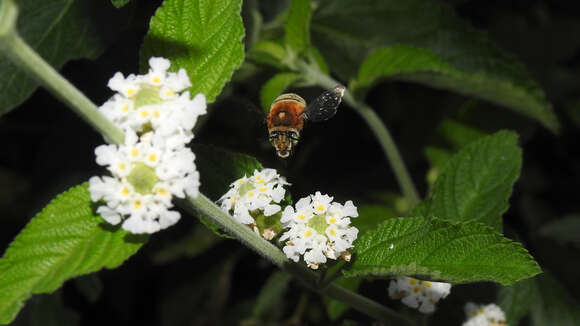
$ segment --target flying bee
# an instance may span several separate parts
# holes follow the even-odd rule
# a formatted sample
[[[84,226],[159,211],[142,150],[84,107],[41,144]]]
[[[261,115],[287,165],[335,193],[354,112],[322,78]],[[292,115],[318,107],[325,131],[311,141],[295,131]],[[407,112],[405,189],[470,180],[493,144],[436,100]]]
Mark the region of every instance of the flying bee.
[[[275,99],[271,105],[267,118],[267,124],[269,136],[269,140],[276,150],[278,156],[282,158],[286,158],[290,155],[300,139],[300,133],[306,120],[316,122],[328,120],[334,116],[345,92],[345,86],[337,86],[332,89],[325,91],[313,101],[310,105],[306,105],[305,100],[297,94],[291,93],[282,94]]]

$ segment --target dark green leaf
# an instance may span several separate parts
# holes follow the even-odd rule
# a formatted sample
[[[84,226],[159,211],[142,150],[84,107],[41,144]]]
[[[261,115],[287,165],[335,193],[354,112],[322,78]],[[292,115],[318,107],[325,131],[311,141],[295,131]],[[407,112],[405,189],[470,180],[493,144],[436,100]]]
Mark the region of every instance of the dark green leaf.
[[[287,44],[295,51],[299,53],[307,49],[310,44],[310,21],[312,13],[311,12],[311,0],[291,0],[290,7],[288,12],[287,21],[285,25],[285,35]]]
[[[182,239],[177,240],[154,254],[153,261],[158,264],[165,264],[176,260],[183,257],[188,258],[193,258],[218,244],[223,238],[217,236],[207,228],[199,225],[196,225],[192,231]]]
[[[58,196],[30,221],[10,245],[0,261],[0,323],[9,323],[16,315],[25,301],[33,294],[52,292],[60,287],[66,280],[106,268],[112,269],[117,267],[136,252],[146,240],[146,236],[133,235],[119,228],[113,227],[105,222],[100,216],[94,214],[87,183],[73,188]]]
[[[502,230],[502,215],[509,207],[508,200],[512,192],[513,185],[519,176],[522,162],[522,153],[517,144],[517,136],[514,132],[501,131],[493,135],[481,138],[467,146],[451,158],[441,171],[432,189],[431,197],[420,204],[411,212],[411,216],[432,216],[439,217],[452,221],[458,221],[475,220],[491,226],[498,231]]]
[[[355,226],[359,230],[358,239],[368,232],[374,230],[377,226],[383,222],[388,219],[397,217],[395,213],[390,209],[384,206],[380,205],[367,205],[358,207],[359,217],[351,219],[351,225]]]
[[[485,225],[475,222],[470,222],[453,224],[443,220],[411,217],[407,218],[388,219],[374,231],[369,232],[361,238],[356,247],[356,259],[350,269],[343,273],[349,277],[361,276],[388,277],[406,275],[415,275],[454,283],[461,282],[492,281],[504,284],[512,284],[519,280],[533,276],[541,272],[540,268],[520,243],[509,240]]]
[[[262,166],[256,159],[250,156],[238,153],[235,153],[205,145],[194,145],[193,150],[196,155],[196,163],[201,176],[201,191],[211,199],[216,201],[224,194],[228,191],[231,183],[245,175],[249,176],[252,175],[255,169],[261,170]],[[199,216],[201,222],[221,237],[232,238],[227,234],[222,232],[220,228],[210,220],[203,216]],[[194,211],[189,212],[195,216],[199,215]]]
[[[576,247],[580,249],[580,216],[576,215],[567,216],[550,222],[544,225],[538,230],[538,234],[543,237],[551,238],[552,239],[561,245],[571,244]]]
[[[273,66],[279,69],[286,69],[285,61],[288,55],[285,48],[278,42],[270,41],[261,41],[251,48],[248,55],[250,58],[259,63]]]
[[[190,90],[193,94],[204,93],[209,103],[213,102],[224,86],[231,78],[234,71],[240,66],[244,59],[244,47],[242,41],[244,34],[244,29],[240,13],[242,0],[166,0],[156,12],[150,23],[150,27],[140,52],[141,67],[145,70],[149,57],[160,56],[168,58],[172,61],[172,69],[185,68],[193,84]]]
[[[300,75],[296,73],[287,72],[289,73],[281,73],[277,74],[267,81],[263,86],[261,90],[261,99],[262,107],[265,113],[268,114],[270,107],[272,103],[279,95],[296,81],[300,79]]]
[[[58,70],[68,61],[82,58],[95,59],[103,52],[106,46],[118,33],[126,19],[126,13],[116,10],[111,6],[105,6],[99,1],[51,0],[40,1],[32,0],[22,0],[18,2],[20,9],[17,28],[23,39],[42,57],[52,66]],[[3,115],[26,100],[34,91],[38,87],[38,83],[30,78],[0,54],[0,71],[3,81],[0,85],[0,115]],[[104,25],[102,21],[108,21]]]
[[[130,2],[132,0],[111,0],[112,3],[116,8],[120,8],[124,6]]]
[[[263,320],[267,314],[274,310],[280,309],[280,305],[284,302],[284,296],[288,287],[291,278],[288,273],[280,271],[274,271],[265,283],[261,290],[254,307],[253,312],[254,317]]]
[[[509,287],[502,287],[499,293],[498,304],[504,312],[506,316],[506,320],[507,324],[517,326],[520,320],[528,314],[533,303],[533,302],[537,300],[537,287],[535,278],[529,278],[531,279],[522,280]]]
[[[537,326],[551,325],[558,326],[577,326],[580,322],[580,303],[574,299],[562,285],[549,274],[545,274],[536,278],[537,282],[538,292],[537,300],[533,301],[531,312],[532,325]]]
[[[332,321],[337,321],[350,307],[341,302],[332,299],[326,298],[325,299],[327,313],[329,317]],[[341,277],[333,282],[351,291],[356,292],[359,286],[362,281],[362,278],[349,278]]]
[[[356,86],[360,88],[367,88],[379,78],[394,78],[413,81],[438,88],[447,89],[485,99],[537,120],[552,131],[558,131],[559,123],[543,91],[516,59],[493,44],[484,33],[476,30],[457,17],[451,8],[437,1],[412,0],[405,1],[389,0],[382,1],[368,0],[353,1],[345,0],[325,0],[320,3],[312,18],[312,41],[323,53],[330,65],[343,81],[355,78],[357,68],[363,64]]]

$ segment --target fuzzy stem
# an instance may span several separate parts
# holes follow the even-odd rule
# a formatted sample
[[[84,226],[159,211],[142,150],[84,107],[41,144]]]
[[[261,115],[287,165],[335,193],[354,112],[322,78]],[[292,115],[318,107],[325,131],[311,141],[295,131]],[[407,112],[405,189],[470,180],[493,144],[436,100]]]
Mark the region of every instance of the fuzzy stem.
[[[370,128],[379,142],[394,172],[395,176],[404,195],[407,199],[412,207],[419,203],[420,198],[400,153],[390,133],[387,128],[373,109],[364,103],[357,100],[347,88],[344,94],[343,100],[356,111],[360,115]],[[341,84],[329,76],[325,74],[305,63],[301,61],[298,65],[301,70],[307,77],[307,79],[324,88],[329,89]]]
[[[102,115],[93,103],[46,62],[31,48],[22,39],[18,34],[15,27],[18,9],[13,0],[2,0],[0,8],[0,51],[30,76],[38,81],[98,131],[110,142],[116,144],[123,144],[123,132]],[[304,266],[291,262],[278,248],[255,233],[245,226],[234,221],[232,217],[224,212],[202,193],[195,198],[187,198],[187,202],[181,201],[185,209],[194,210],[201,216],[207,217],[227,232],[274,264],[283,269],[312,287],[316,291],[342,302],[378,320],[392,321],[398,324],[413,325],[413,323],[395,312],[369,299],[334,284],[329,284],[326,288],[315,288],[318,281],[318,275]]]
[[[48,90],[57,97],[89,124],[105,137],[108,142],[117,143],[122,143],[124,138],[123,133],[103,115],[98,111],[96,106],[82,93],[62,76],[30,47],[20,36],[16,29],[16,23],[18,12],[18,8],[13,0],[3,0],[0,9],[0,52],[8,58],[24,72],[29,76],[37,81]]]

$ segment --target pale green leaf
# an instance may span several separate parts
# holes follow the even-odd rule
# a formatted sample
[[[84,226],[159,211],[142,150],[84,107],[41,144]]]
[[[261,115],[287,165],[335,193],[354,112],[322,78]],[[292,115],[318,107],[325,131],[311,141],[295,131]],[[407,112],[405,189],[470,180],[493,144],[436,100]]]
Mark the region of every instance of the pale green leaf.
[[[531,278],[529,279],[522,280],[508,287],[502,287],[499,293],[498,300],[498,304],[504,312],[506,316],[506,320],[507,324],[517,326],[520,320],[526,316],[529,313],[532,303],[537,300],[537,287],[535,278]]]
[[[312,13],[311,10],[311,0],[291,0],[290,7],[288,12],[287,21],[285,25],[285,35],[287,44],[295,51],[299,53],[307,49],[310,44],[310,21]]]
[[[522,153],[517,144],[518,137],[515,133],[507,131],[500,131],[493,135],[484,137],[470,144],[456,154],[445,164],[433,186],[430,198],[418,205],[409,215],[416,216],[433,216],[452,221],[458,221],[475,220],[491,226],[498,231],[502,230],[502,215],[509,207],[509,198],[512,192],[513,185],[519,176],[522,162]]]
[[[291,278],[288,273],[280,271],[275,271],[269,277],[262,288],[254,306],[253,313],[254,317],[260,319],[264,319],[268,313],[269,313],[273,310],[279,310],[282,302],[284,302],[284,296],[288,287]]]
[[[356,247],[356,258],[350,269],[343,273],[349,277],[361,276],[378,277],[389,277],[407,275],[413,275],[455,283],[483,281],[492,281],[504,284],[512,284],[522,279],[531,277],[541,272],[538,265],[520,243],[509,240],[489,227],[477,222],[451,223],[443,220],[409,217],[388,220],[361,238]]]
[[[273,101],[285,90],[290,86],[296,81],[300,79],[300,75],[296,73],[286,72],[288,73],[279,73],[274,76],[267,81],[262,87],[260,96],[263,110],[267,114]]]
[[[185,68],[193,85],[190,89],[191,94],[204,93],[209,103],[213,102],[220,93],[225,84],[230,80],[235,70],[240,66],[244,59],[244,46],[242,42],[244,35],[244,29],[240,13],[242,0],[165,0],[150,22],[150,28],[140,51],[141,67],[146,70],[148,59],[153,56],[161,56],[170,59],[172,63],[171,69]]]
[[[45,60],[53,67],[58,70],[68,61],[82,58],[95,59],[102,53],[107,45],[116,35],[126,21],[126,12],[122,12],[96,1],[52,0],[22,0],[18,2],[20,11],[17,23],[18,32],[27,43]],[[0,115],[4,114],[25,101],[38,87],[38,83],[30,78],[8,60],[0,54],[0,74],[3,80],[0,84]],[[101,24],[106,20],[108,24]]]
[[[0,323],[5,324],[13,320],[25,301],[33,294],[52,292],[60,287],[66,280],[106,268],[112,269],[117,267],[136,252],[146,240],[146,236],[133,235],[117,227],[113,227],[93,212],[93,204],[90,199],[87,183],[73,188],[58,196],[27,224],[10,245],[0,260]]]
[[[483,137],[489,135],[484,132],[478,129],[463,123],[451,119],[447,119],[442,122],[438,128],[438,133],[445,141],[451,145],[453,150],[459,150],[471,143]]]
[[[343,80],[359,79],[354,86],[363,89],[369,87],[380,78],[393,78],[411,81],[478,97],[509,108],[521,114],[537,120],[554,132],[558,131],[559,123],[543,91],[518,60],[498,47],[483,33],[475,29],[456,16],[452,8],[437,1],[411,0],[404,1],[392,0],[377,1],[371,0],[350,1],[346,0],[323,0],[312,15],[312,42],[320,49],[335,73]],[[357,67],[361,67],[361,73],[356,77]]]

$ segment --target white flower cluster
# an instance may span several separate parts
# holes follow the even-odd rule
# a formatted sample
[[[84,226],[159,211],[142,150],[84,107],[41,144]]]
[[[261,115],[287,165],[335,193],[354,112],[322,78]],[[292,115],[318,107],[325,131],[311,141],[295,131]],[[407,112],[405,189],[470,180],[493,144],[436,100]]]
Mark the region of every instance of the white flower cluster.
[[[505,315],[501,308],[494,304],[482,305],[478,305],[470,302],[465,305],[465,312],[467,316],[468,320],[462,324],[465,326],[506,326],[506,320]]]
[[[283,200],[285,193],[284,185],[285,186],[290,184],[273,169],[264,169],[261,171],[255,170],[251,177],[244,177],[237,180],[230,185],[231,189],[218,200],[223,210],[231,214],[237,222],[250,226],[259,233],[255,219],[258,215],[271,216],[281,211],[279,203]],[[267,239],[270,240],[277,234],[272,230],[268,229],[263,231],[262,235]]]
[[[172,197],[197,196],[199,187],[199,174],[194,163],[195,155],[186,145],[193,137],[192,129],[198,117],[206,112],[206,104],[204,94],[198,94],[192,101],[188,91],[179,93],[191,85],[185,70],[181,69],[176,73],[166,72],[171,63],[166,59],[153,57],[149,60],[150,70],[146,75],[129,75],[125,79],[121,73],[116,73],[108,84],[111,89],[118,92],[98,109],[125,133],[125,143],[120,145],[101,145],[95,149],[97,163],[108,168],[113,176],[93,177],[89,180],[89,189],[93,201],[105,200],[106,205],[100,206],[97,210],[109,224],[117,224],[123,221],[122,227],[133,233],[153,233],[177,223],[181,215],[177,212],[170,210],[173,206],[171,201]]]
[[[413,308],[418,308],[421,313],[431,313],[435,311],[435,304],[441,299],[446,297],[450,293],[451,285],[450,283],[437,282],[423,281],[409,277],[397,277],[391,281],[388,290],[389,296],[393,299],[402,299],[401,301],[406,305]]]
[[[301,199],[296,203],[296,210],[291,206],[287,206],[283,212],[281,221],[288,230],[279,240],[286,241],[283,250],[288,258],[298,263],[299,256],[303,255],[304,260],[310,268],[317,269],[319,264],[326,263],[327,258],[334,259],[340,258],[350,261],[350,254],[347,250],[353,247],[352,242],[357,239],[358,229],[350,225],[350,217],[358,217],[357,209],[350,200],[343,205],[332,201],[333,197],[316,192],[315,194]]]

